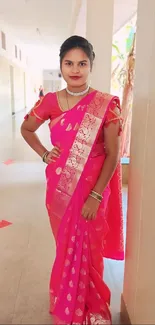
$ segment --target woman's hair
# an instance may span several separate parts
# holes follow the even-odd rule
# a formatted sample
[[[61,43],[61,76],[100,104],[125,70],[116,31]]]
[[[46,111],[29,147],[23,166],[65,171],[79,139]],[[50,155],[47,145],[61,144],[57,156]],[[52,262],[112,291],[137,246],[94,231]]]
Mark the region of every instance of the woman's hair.
[[[93,62],[95,58],[95,53],[94,53],[92,44],[88,42],[88,40],[80,36],[71,36],[70,38],[66,39],[62,45],[61,44],[60,52],[59,57],[60,55],[60,66],[61,66],[63,58],[65,57],[66,53],[72,49],[77,48],[79,48],[83,50],[89,59],[90,61],[91,67],[92,69]]]

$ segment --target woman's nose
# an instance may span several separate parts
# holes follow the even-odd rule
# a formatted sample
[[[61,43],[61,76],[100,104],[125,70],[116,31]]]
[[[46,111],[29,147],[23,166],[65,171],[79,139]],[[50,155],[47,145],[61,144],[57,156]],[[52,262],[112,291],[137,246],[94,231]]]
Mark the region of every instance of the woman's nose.
[[[78,73],[79,72],[79,68],[78,65],[73,65],[72,68],[72,72],[74,73]]]

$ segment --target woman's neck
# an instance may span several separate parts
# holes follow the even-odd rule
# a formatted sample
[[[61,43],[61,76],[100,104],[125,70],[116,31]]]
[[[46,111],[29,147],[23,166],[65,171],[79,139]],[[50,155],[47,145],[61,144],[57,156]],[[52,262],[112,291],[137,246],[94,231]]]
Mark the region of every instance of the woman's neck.
[[[68,90],[71,92],[78,93],[83,91],[87,89],[88,85],[86,82],[85,84],[78,87],[76,85],[75,87],[73,86],[67,85]]]

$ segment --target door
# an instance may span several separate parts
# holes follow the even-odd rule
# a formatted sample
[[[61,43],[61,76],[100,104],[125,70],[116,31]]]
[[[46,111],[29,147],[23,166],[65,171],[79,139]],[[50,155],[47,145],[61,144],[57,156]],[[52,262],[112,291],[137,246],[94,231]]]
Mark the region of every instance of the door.
[[[15,113],[15,98],[14,94],[15,96],[14,91],[14,67],[10,65],[10,82],[11,98],[11,114],[14,115]]]
[[[23,75],[24,81],[24,108],[25,110],[27,106],[26,103],[26,75],[25,71]]]

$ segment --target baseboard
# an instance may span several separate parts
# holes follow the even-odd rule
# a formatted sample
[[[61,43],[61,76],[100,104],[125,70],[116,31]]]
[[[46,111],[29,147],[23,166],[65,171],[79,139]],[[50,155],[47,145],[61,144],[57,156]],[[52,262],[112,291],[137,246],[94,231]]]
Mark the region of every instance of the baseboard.
[[[126,305],[124,301],[123,294],[121,296],[121,312],[120,314],[121,324],[127,325],[131,325],[130,317],[129,316]]]

